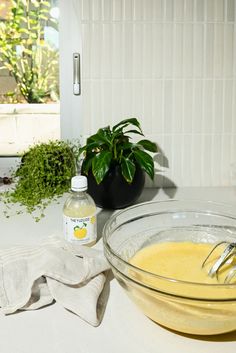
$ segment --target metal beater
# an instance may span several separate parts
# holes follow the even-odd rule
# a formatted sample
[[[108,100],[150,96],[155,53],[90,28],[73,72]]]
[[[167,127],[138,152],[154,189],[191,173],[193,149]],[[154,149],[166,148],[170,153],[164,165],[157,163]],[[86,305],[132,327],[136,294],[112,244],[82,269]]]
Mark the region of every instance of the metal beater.
[[[218,247],[223,244],[227,244],[227,245],[221,254],[213,265],[208,272],[209,277],[218,277],[218,273],[224,264],[229,263],[230,259],[232,259],[235,255],[236,257],[236,243],[234,242],[230,243],[226,241],[222,241],[214,246],[202,264],[202,268],[204,267],[207,261],[212,254],[215,250]],[[236,275],[236,265],[234,265],[229,271],[224,281],[225,284],[229,284]]]

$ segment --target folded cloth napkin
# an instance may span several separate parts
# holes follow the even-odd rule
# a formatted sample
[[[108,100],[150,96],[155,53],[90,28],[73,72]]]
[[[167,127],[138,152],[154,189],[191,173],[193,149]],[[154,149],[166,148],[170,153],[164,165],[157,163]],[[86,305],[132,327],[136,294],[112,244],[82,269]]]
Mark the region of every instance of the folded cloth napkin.
[[[73,244],[56,237],[52,236],[37,246],[19,246],[8,249],[0,250],[0,303],[1,311],[5,314],[10,314],[20,310],[31,310],[40,308],[53,302],[54,300],[67,309],[73,312],[89,323],[94,326],[98,326],[101,320],[106,300],[105,286],[106,278],[106,271],[110,268],[102,252],[88,247]]]

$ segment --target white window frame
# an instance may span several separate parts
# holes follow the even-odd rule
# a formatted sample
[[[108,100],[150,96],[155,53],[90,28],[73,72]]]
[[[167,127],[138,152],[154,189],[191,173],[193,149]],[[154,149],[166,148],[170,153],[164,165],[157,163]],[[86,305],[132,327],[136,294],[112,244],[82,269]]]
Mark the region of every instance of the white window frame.
[[[60,71],[60,98],[61,108],[60,112],[61,116],[61,138],[65,140],[78,139],[83,135],[83,122],[81,114],[81,104],[83,87],[81,87],[81,95],[73,95],[73,53],[80,53],[80,60],[82,60],[82,51],[81,28],[81,15],[79,11],[79,4],[77,0],[59,0],[60,11],[59,28]],[[80,61],[80,67],[82,67],[82,63]]]

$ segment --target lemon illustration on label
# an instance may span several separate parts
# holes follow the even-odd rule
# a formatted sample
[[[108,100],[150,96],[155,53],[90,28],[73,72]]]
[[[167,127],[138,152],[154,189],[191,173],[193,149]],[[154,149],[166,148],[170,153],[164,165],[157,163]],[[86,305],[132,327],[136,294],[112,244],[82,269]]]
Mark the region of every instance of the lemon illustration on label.
[[[86,237],[87,233],[87,232],[86,228],[81,228],[77,226],[75,227],[74,228],[74,236],[79,239],[82,239]]]
[[[95,224],[96,218],[95,216],[92,216],[90,220],[91,225],[92,224]]]

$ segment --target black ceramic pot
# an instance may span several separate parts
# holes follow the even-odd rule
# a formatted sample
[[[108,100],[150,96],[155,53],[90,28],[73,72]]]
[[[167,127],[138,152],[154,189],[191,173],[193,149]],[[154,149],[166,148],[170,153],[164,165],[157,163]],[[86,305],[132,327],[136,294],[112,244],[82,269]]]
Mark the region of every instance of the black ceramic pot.
[[[97,184],[95,179],[91,171],[89,172],[88,177],[88,192],[94,200],[97,206],[103,208],[112,209],[116,209],[123,208],[129,206],[135,202],[141,194],[144,187],[145,177],[143,170],[138,166],[136,166],[136,170],[132,184],[127,183],[121,174],[121,170],[119,165],[113,165],[110,169],[106,176],[100,184]]]

